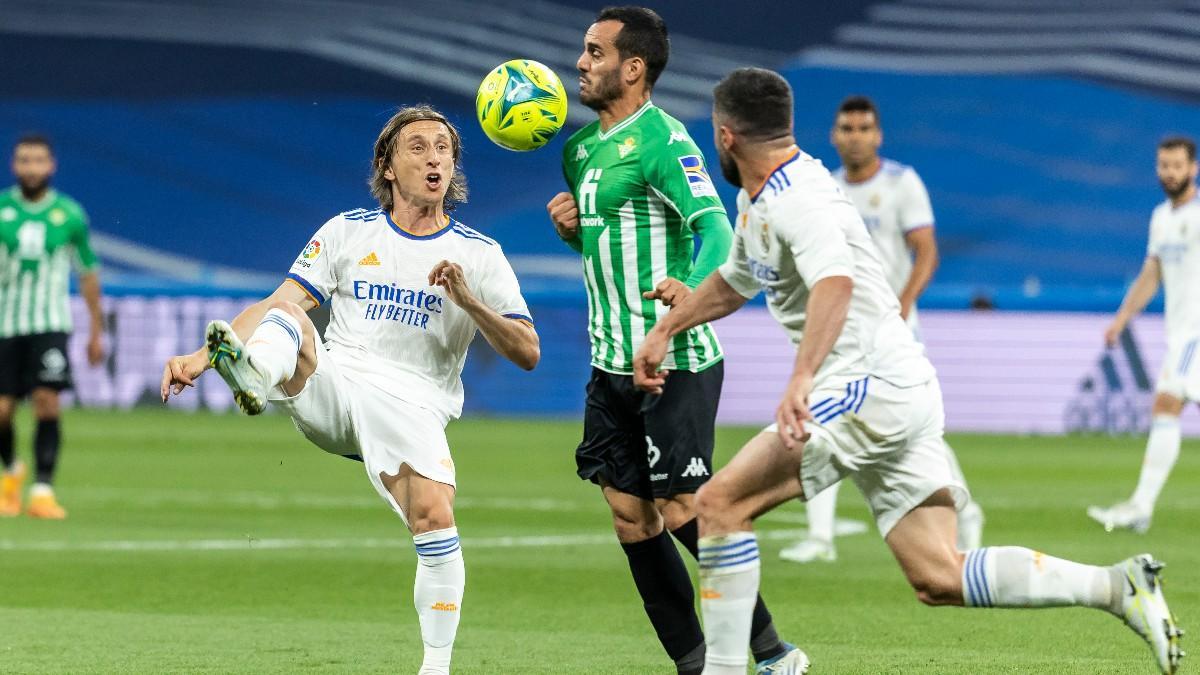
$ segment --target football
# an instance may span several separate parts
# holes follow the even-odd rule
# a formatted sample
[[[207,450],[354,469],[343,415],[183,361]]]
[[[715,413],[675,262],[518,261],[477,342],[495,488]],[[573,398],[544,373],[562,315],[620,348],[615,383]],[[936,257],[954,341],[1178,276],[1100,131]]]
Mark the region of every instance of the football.
[[[566,93],[558,76],[548,67],[537,61],[518,59],[503,63],[490,71],[479,87],[476,100],[477,117],[484,132],[496,144],[513,151],[530,151],[545,146],[559,131],[565,122],[568,104]]]

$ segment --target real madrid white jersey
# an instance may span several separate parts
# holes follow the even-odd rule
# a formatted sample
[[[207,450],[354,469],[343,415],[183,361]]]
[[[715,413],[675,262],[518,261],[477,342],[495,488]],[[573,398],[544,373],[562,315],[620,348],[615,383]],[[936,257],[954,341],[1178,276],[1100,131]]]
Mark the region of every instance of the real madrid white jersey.
[[[807,318],[806,308],[811,288],[823,279],[838,276],[850,277],[854,285],[848,315],[841,333],[832,350],[816,374],[817,386],[828,386],[833,381],[872,375],[901,387],[916,385],[935,377],[933,368],[900,316],[897,296],[885,281],[879,255],[853,203],[845,196],[821,162],[796,149],[768,178],[754,195],[741,190],[738,195],[739,213],[729,260],[719,269],[722,277],[736,290],[748,299],[763,290],[770,311],[797,345],[803,337]]]
[[[910,167],[884,158],[877,173],[863,182],[854,183],[847,181],[844,168],[837,169],[833,175],[843,190],[852,200],[881,256],[886,278],[894,293],[899,294],[908,282],[912,268],[912,256],[905,238],[909,232],[934,225],[934,218],[928,193],[918,174]]]
[[[371,384],[390,395],[431,410],[448,419],[462,414],[463,389],[460,377],[469,345],[478,329],[474,321],[447,296],[444,288],[428,285],[428,274],[441,259],[461,265],[473,295],[504,317],[533,322],[514,273],[497,242],[452,219],[441,230],[427,235],[417,236],[394,224],[383,210],[358,210],[334,216],[317,231],[291,268],[287,278],[299,285],[319,304],[331,302],[331,319],[324,338],[329,351],[351,378]]]
[[[1156,257],[1160,262],[1165,298],[1165,318],[1169,347],[1200,335],[1200,195],[1175,208],[1169,200],[1156,207],[1151,218],[1147,255]]]

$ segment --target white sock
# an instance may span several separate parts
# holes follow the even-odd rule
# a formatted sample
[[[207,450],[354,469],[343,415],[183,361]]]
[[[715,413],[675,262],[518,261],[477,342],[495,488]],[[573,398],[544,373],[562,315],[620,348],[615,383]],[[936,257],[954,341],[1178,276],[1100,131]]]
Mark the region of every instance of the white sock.
[[[738,532],[723,536],[706,536],[699,539],[699,571],[701,591],[701,605],[706,645],[705,675],[744,675],[749,661],[747,648],[750,638],[753,611],[756,603],[760,577],[760,561],[756,538],[753,532]]]
[[[1179,417],[1167,415],[1157,415],[1153,419],[1139,480],[1131,501],[1145,511],[1152,512],[1156,501],[1179,455],[1181,438]]]
[[[53,496],[54,492],[52,487],[49,483],[36,482],[31,485],[29,492],[29,497],[49,496]]]
[[[448,673],[453,645],[458,625],[465,584],[465,569],[457,529],[452,527],[416,535],[412,537],[419,557],[414,587],[414,603],[418,614],[424,646],[424,656],[421,673]]]
[[[266,376],[269,387],[273,387],[291,378],[294,374],[303,333],[299,322],[287,312],[277,309],[270,309],[266,314],[246,343],[246,350],[250,356],[254,365]]]
[[[964,605],[970,607],[1021,607],[1026,608],[1076,606],[1099,608],[1120,614],[1120,584],[1113,584],[1120,577],[1115,568],[1086,565],[1053,557],[1022,547],[1005,546],[980,548],[967,552],[963,573],[963,587]]]
[[[836,508],[838,493],[841,482],[835,483],[806,501],[808,528],[808,538],[832,543],[835,533]]]

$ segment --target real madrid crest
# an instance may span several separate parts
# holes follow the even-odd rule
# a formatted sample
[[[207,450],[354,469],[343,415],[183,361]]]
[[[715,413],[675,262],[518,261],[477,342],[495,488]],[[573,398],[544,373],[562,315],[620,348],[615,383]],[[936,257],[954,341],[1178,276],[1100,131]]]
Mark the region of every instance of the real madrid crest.
[[[869,205],[873,208],[878,208],[881,202],[881,197],[877,192],[871,195],[869,201]]]
[[[769,251],[770,247],[770,237],[768,229],[768,223],[764,222],[762,224],[760,235],[764,252]]]

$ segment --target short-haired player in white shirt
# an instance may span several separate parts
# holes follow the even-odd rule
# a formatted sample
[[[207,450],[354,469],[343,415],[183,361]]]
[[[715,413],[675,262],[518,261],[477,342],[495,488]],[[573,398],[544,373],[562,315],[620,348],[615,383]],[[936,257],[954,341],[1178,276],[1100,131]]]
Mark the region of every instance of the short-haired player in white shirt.
[[[888,285],[898,296],[901,316],[920,341],[916,302],[930,281],[938,263],[938,252],[934,229],[934,218],[929,196],[921,179],[912,167],[879,156],[883,139],[879,112],[873,101],[865,96],[850,96],[840,103],[830,137],[843,165],[831,174],[856,207],[879,253]],[[782,559],[803,563],[819,560],[829,562],[836,560],[835,521],[839,483],[828,488],[807,501],[808,537],[780,551]],[[980,547],[984,518],[982,510],[972,498],[959,511],[957,538],[960,551]],[[945,451],[958,480],[965,485],[965,479],[953,450],[947,444]]]
[[[1126,528],[1142,533],[1149,529],[1156,501],[1179,455],[1181,440],[1179,417],[1186,401],[1200,402],[1200,366],[1195,353],[1200,342],[1200,203],[1196,183],[1198,169],[1195,140],[1178,136],[1164,139],[1157,148],[1157,175],[1167,199],[1155,208],[1151,218],[1147,254],[1140,273],[1127,292],[1118,313],[1104,334],[1108,347],[1114,346],[1128,323],[1154,298],[1161,282],[1164,289],[1167,351],[1157,383],[1152,409],[1152,423],[1138,483],[1131,498],[1110,507],[1091,506],[1087,513],[1107,529]]]
[[[466,184],[459,167],[462,150],[458,133],[442,114],[425,105],[401,109],[384,127],[376,141],[371,188],[382,208],[345,212],[326,221],[303,250],[283,283],[271,296],[243,310],[231,323],[212,321],[206,330],[206,345],[194,353],[169,359],[162,382],[162,400],[190,385],[207,368],[213,366],[232,389],[238,406],[248,415],[261,413],[269,400],[288,413],[303,436],[327,452],[362,460],[372,485],[409,526],[418,556],[414,596],[424,647],[421,675],[447,674],[465,586],[464,564],[454,517],[455,472],[444,429],[461,411],[463,392],[460,376],[469,344],[478,330],[500,354],[528,371],[540,360],[539,341],[515,276],[498,243],[446,215],[466,197]],[[332,317],[323,342],[305,312],[329,301]]]
[[[729,260],[685,299],[671,298],[669,285],[660,286],[662,299],[675,305],[650,332],[635,357],[635,383],[647,391],[660,391],[667,375],[659,371],[670,337],[691,326],[731,314],[760,291],[766,294],[768,309],[798,346],[793,371],[774,423],[750,441],[697,494],[701,604],[707,639],[705,675],[745,674],[748,633],[760,577],[759,551],[752,520],[784,502],[817,493],[843,478],[852,478],[867,499],[881,533],[920,600],[926,604],[977,607],[1090,606],[1116,615],[1148,642],[1163,673],[1174,673],[1179,660],[1179,633],[1161,591],[1158,562],[1146,553],[1108,567],[1079,564],[1015,546],[981,548],[963,552],[956,547],[956,505],[966,498],[966,490],[948,463],[942,440],[943,410],[937,377],[922,348],[900,317],[898,299],[886,282],[879,256],[856,209],[822,165],[796,147],[792,129],[793,98],[786,80],[770,70],[743,67],[727,76],[714,89],[715,143],[724,177],[739,188],[736,233]],[[1064,625],[1064,644],[1076,638]]]

